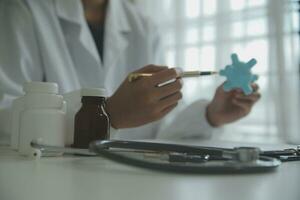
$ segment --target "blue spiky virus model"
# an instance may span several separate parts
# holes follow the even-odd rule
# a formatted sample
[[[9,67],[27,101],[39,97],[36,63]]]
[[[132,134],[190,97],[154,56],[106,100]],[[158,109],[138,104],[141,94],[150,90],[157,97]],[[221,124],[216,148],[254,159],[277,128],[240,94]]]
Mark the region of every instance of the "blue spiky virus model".
[[[241,89],[244,93],[245,95],[249,95],[252,94],[253,90],[251,86],[251,83],[256,82],[254,81],[258,80],[258,76],[253,74],[252,74],[251,70],[254,65],[258,62],[254,59],[252,59],[246,63],[239,61],[238,55],[236,54],[232,54],[231,57],[232,61],[232,65],[227,65],[224,70],[221,70],[220,73],[221,76],[225,76],[227,79],[223,87],[225,92],[226,91],[230,91],[237,88]]]

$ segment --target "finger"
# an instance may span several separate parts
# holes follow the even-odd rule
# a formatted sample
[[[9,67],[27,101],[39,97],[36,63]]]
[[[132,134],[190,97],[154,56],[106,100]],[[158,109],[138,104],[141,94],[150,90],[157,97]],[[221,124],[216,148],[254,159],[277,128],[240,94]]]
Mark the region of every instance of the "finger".
[[[135,80],[135,82],[143,80],[137,77],[133,77],[129,78],[133,74],[145,73],[149,73],[150,75],[158,72],[161,71],[168,69],[168,67],[164,66],[148,65],[144,67],[129,74],[127,78],[130,81],[128,82],[132,82],[132,80]],[[150,77],[146,77],[146,78],[150,78],[151,76]]]
[[[239,100],[248,100],[253,102],[257,102],[261,97],[261,94],[257,92],[256,92],[252,94],[247,96],[243,94],[236,94],[234,98],[235,98]]]
[[[162,110],[176,103],[181,99],[182,99],[182,94],[181,92],[177,92],[159,101],[159,106],[160,110]]]
[[[160,115],[161,117],[164,116],[173,110],[178,104],[179,103],[174,103],[176,104],[171,105],[163,110],[161,111]]]
[[[168,67],[164,66],[150,65],[148,65],[144,67],[133,72],[134,73],[154,73],[164,70],[168,69]]]
[[[253,90],[253,92],[257,92],[259,89],[259,85],[255,83],[254,83],[252,84],[251,85],[251,86]]]
[[[156,86],[161,83],[163,83],[173,79],[175,79],[179,76],[178,75],[177,71],[173,68],[171,69],[166,69],[158,72],[154,74],[153,75],[151,78],[151,84],[152,84]]]
[[[252,90],[253,88],[253,93],[257,92],[259,89],[259,85],[255,83],[253,83],[252,85],[251,83]],[[244,94],[243,90],[239,88],[237,88],[231,91],[235,92],[234,93]]]
[[[178,104],[179,103],[175,103],[175,104],[168,106],[170,107],[165,108],[159,112],[154,115],[152,119],[154,121],[160,119],[166,115],[174,109]]]
[[[233,99],[232,101],[234,105],[238,106],[239,107],[246,113],[243,114],[245,114],[249,113],[253,105],[253,102],[248,100],[241,100]]]
[[[182,88],[182,80],[180,79],[175,79],[177,80],[172,83],[168,84],[161,87],[155,87],[156,91],[157,91],[157,95],[159,99],[162,99],[175,93],[181,90]]]

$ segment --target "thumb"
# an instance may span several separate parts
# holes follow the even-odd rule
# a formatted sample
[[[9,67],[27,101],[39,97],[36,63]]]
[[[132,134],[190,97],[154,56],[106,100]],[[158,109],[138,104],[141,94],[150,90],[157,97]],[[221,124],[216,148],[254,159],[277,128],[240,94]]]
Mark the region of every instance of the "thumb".
[[[140,69],[135,71],[134,73],[154,73],[168,69],[168,67],[166,66],[150,65],[148,65]]]

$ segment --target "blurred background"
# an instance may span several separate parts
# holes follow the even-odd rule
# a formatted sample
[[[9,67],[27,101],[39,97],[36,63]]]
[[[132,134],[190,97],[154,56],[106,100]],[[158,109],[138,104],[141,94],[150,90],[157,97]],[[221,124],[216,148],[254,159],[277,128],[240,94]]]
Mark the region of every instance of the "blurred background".
[[[150,0],[135,0],[142,11],[156,23],[162,36],[164,47],[163,56],[167,65],[171,67],[181,67],[187,70],[219,70],[231,63],[230,56],[233,52],[237,53],[244,62],[256,57],[258,63],[252,71],[260,76],[258,83],[261,89],[262,99],[247,118],[227,127],[223,135],[217,136],[224,140],[266,142],[277,142],[284,139],[294,143],[300,143],[300,114],[299,53],[299,1],[295,0]],[[226,80],[221,77],[204,77],[206,78],[184,80],[184,95],[182,107],[200,98],[211,99],[217,86]]]

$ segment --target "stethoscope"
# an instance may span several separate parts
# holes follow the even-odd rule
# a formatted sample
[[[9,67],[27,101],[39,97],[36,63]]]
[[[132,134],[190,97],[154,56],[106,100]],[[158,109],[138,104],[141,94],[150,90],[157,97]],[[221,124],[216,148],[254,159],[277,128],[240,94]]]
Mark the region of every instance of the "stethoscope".
[[[194,173],[253,173],[273,171],[280,165],[282,161],[300,160],[300,148],[292,149],[288,149],[277,151],[261,151],[259,148],[253,147],[219,148],[165,143],[138,141],[104,140],[100,141],[95,141],[90,144],[89,149],[79,149],[46,145],[42,144],[37,141],[32,141],[31,144],[34,150],[32,155],[36,157],[51,156],[55,156],[65,154],[69,154],[83,156],[99,156],[119,163],[142,168],[167,172]]]

